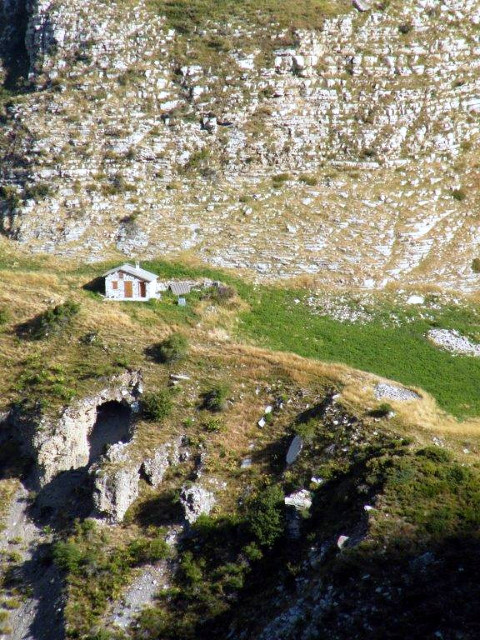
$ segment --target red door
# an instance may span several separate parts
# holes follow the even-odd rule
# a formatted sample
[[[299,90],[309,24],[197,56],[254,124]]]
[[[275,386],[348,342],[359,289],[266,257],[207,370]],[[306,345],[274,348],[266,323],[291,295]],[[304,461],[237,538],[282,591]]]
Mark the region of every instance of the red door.
[[[133,296],[133,285],[132,281],[124,281],[124,294],[125,298],[132,298]]]
[[[140,282],[140,297],[146,297],[146,283],[144,282]]]

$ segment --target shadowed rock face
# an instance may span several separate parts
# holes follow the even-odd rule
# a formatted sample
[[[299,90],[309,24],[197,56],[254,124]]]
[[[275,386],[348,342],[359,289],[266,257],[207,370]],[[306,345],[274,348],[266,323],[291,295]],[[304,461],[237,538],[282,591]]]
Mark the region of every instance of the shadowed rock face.
[[[132,412],[130,406],[116,401],[109,401],[97,407],[97,418],[93,428],[88,438],[90,452],[89,459],[89,463],[92,463],[105,453],[107,447],[118,442],[124,443],[129,441],[131,437],[131,416]]]

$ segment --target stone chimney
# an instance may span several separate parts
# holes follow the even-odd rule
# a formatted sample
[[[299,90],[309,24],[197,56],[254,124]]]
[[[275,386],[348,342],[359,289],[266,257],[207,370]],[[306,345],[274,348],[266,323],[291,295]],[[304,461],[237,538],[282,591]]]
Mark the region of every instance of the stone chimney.
[[[135,267],[136,269],[140,269],[140,263],[137,259],[137,261],[135,261]]]

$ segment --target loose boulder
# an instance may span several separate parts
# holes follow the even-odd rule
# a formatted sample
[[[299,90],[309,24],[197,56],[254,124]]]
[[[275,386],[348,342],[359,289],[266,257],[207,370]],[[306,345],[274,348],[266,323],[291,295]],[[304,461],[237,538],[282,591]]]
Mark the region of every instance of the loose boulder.
[[[188,487],[183,487],[180,496],[180,501],[183,508],[184,509],[185,519],[189,524],[193,524],[198,519],[200,515],[208,515],[215,504],[215,496],[210,492],[199,485],[197,484]]]

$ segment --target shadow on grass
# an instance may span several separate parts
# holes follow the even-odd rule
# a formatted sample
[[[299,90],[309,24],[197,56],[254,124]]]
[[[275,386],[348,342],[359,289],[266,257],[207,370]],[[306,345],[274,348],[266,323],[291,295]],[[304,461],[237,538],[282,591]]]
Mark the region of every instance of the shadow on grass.
[[[103,277],[99,276],[94,278],[82,286],[82,289],[86,291],[100,294],[105,295],[105,281]]]
[[[183,521],[183,511],[174,490],[168,490],[141,503],[134,513],[134,518],[138,524],[144,527],[155,526],[160,527],[175,524],[181,524]]]

